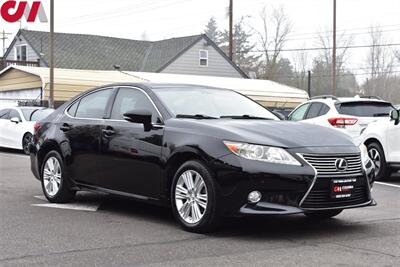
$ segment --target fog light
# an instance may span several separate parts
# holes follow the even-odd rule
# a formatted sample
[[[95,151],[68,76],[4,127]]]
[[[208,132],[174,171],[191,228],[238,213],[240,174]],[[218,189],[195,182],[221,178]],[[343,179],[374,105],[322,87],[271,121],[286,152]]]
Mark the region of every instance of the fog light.
[[[256,203],[260,201],[262,196],[262,194],[258,191],[253,191],[249,193],[248,197],[248,201],[251,203]]]

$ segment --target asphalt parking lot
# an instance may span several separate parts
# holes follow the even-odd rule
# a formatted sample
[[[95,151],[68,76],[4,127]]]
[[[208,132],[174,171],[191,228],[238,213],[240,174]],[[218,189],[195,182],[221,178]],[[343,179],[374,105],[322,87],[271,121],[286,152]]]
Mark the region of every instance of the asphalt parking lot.
[[[31,174],[28,157],[14,151],[0,150],[0,266],[198,266],[339,266],[400,266],[400,177],[394,177],[374,186],[373,194],[379,206],[346,211],[333,220],[322,222],[310,221],[303,215],[254,218],[226,219],[222,228],[214,234],[202,235],[183,232],[175,222],[169,210],[111,196],[91,193],[78,193],[75,203],[63,205],[52,205],[43,199],[40,184]]]

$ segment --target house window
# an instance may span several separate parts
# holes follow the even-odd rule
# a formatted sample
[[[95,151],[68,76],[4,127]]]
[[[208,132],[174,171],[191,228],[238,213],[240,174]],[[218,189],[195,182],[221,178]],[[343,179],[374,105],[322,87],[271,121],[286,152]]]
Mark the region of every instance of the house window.
[[[15,48],[15,50],[14,59],[18,61],[27,61],[27,46],[25,45],[17,45]]]
[[[199,50],[199,65],[202,66],[208,66],[208,50]]]

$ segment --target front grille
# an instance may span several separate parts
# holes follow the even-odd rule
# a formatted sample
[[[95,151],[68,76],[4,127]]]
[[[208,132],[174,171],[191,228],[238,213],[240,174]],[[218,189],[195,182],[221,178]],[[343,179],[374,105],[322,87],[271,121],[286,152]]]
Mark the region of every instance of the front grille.
[[[326,155],[304,154],[303,157],[306,161],[316,169],[317,173],[316,180],[311,190],[301,204],[301,207],[305,209],[313,209],[336,208],[359,205],[368,202],[369,198],[369,191],[367,181],[363,173],[362,167],[362,163],[360,154],[330,155]],[[358,180],[354,185],[354,189],[350,197],[346,198],[331,198],[331,183],[332,179],[342,178],[340,177],[354,178]],[[335,164],[337,159],[345,159],[347,162],[347,170],[343,171],[338,171]]]
[[[308,154],[304,154],[303,158],[316,169],[318,177],[340,177],[362,175],[362,165],[361,158],[360,154],[342,155],[322,155]],[[337,159],[345,159],[348,164],[347,170],[343,171],[337,170],[335,163]]]
[[[369,198],[368,187],[366,183],[366,179],[363,177],[358,177],[356,186],[350,198],[334,199],[330,197],[330,183],[331,179],[325,178],[317,178],[316,182],[308,195],[301,205],[302,208],[309,209],[337,208],[349,206],[359,205],[368,202]]]

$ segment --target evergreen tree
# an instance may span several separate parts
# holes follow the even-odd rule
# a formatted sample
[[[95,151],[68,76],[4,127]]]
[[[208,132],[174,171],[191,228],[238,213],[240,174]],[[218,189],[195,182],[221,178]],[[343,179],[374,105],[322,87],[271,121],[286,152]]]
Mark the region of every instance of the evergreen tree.
[[[242,70],[248,74],[252,72],[256,72],[259,65],[259,59],[261,57],[256,55],[252,52],[255,48],[256,44],[249,42],[252,34],[247,31],[243,26],[244,22],[243,16],[240,21],[234,25],[233,34],[233,62],[237,64]],[[228,55],[229,51],[229,31],[225,30],[222,34],[222,37],[220,46],[223,51]]]
[[[211,17],[205,27],[204,34],[206,34],[212,41],[218,45],[220,45],[221,41],[221,33],[218,29],[218,26],[216,21],[214,17]]]

